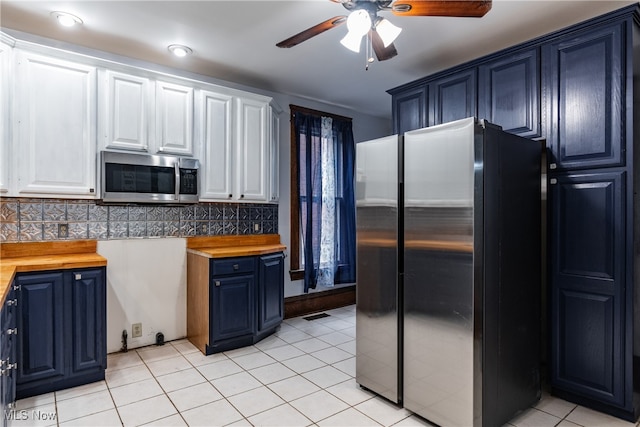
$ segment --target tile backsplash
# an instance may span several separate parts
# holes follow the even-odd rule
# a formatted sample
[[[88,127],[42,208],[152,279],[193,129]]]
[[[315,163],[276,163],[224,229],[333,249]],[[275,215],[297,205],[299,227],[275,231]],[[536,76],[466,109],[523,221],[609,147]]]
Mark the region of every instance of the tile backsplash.
[[[271,204],[201,203],[196,205],[174,206],[139,205],[98,205],[95,201],[84,200],[15,198],[0,198],[0,242],[66,240],[91,239],[103,240],[116,239],[231,235],[266,234],[278,233],[278,206]]]

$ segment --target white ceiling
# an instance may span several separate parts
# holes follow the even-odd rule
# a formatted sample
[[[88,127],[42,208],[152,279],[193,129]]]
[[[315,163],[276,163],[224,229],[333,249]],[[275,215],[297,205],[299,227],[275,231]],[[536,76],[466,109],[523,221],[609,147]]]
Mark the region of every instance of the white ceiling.
[[[326,0],[262,1],[89,1],[32,1],[0,0],[0,26],[7,28],[173,67],[249,86],[321,101],[378,116],[391,117],[391,100],[386,90],[447,68],[633,3],[633,1],[588,1],[494,0],[492,10],[482,18],[416,17],[395,17],[389,11],[380,14],[404,29],[395,43],[399,56],[383,62],[374,62],[366,72],[364,53],[355,54],[338,43],[347,30],[345,25],[326,32],[290,49],[276,48],[276,43],[317,23],[346,12],[342,5]],[[54,10],[67,11],[80,17],[85,22],[81,27],[70,30],[58,26],[49,14]],[[169,56],[166,47],[174,43],[185,44],[193,48],[193,55],[181,60]]]

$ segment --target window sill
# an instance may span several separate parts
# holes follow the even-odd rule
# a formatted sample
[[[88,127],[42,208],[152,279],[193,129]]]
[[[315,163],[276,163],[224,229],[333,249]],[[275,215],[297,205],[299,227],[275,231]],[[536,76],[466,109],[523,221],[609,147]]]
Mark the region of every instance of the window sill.
[[[290,270],[289,272],[291,281],[292,280],[303,280],[304,278],[304,270]]]

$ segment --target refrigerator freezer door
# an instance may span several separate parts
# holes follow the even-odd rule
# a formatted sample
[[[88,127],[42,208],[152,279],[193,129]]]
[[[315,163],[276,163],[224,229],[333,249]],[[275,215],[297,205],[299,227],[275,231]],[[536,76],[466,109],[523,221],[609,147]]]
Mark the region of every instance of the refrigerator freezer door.
[[[475,120],[471,118],[406,133],[404,137],[405,150],[404,263],[404,407],[439,425],[448,426],[474,426],[474,281],[473,254],[474,232],[474,164]]]
[[[400,400],[400,392],[398,370],[399,366],[398,301],[397,269],[398,264],[398,162],[399,138],[394,136],[356,144],[356,204],[357,226],[357,282],[356,327],[356,382],[396,403]]]

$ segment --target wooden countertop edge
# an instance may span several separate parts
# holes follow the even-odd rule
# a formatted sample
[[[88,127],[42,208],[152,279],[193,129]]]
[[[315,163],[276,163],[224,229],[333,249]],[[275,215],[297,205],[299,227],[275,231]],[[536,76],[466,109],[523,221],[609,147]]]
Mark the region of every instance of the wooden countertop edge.
[[[261,255],[286,251],[286,246],[281,244],[271,244],[269,245],[248,245],[233,247],[217,247],[207,248],[187,249],[187,252],[190,253],[208,258],[221,258],[236,257]]]
[[[212,236],[200,236],[187,238],[187,249],[233,248],[250,246],[251,247],[274,245],[280,244],[280,236],[277,234],[265,234],[261,235],[234,235]]]

